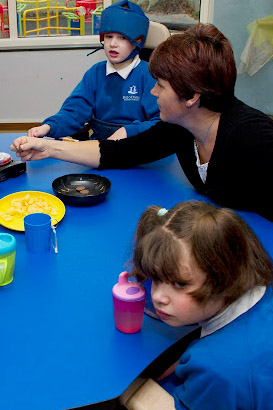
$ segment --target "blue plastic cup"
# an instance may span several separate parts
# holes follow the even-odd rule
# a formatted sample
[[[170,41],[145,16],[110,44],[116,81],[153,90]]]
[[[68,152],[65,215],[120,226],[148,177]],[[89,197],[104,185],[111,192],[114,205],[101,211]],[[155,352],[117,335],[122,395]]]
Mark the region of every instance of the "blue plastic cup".
[[[34,253],[48,253],[54,250],[57,254],[57,242],[56,231],[52,223],[52,219],[50,215],[42,213],[35,213],[27,215],[24,219],[25,234],[26,242],[26,246],[28,251]]]

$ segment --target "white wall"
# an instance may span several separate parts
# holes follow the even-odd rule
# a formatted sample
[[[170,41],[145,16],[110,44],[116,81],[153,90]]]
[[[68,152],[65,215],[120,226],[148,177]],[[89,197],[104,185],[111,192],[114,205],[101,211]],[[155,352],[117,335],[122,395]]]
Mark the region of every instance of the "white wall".
[[[232,44],[234,50],[237,68],[240,63],[240,56],[244,48],[248,38],[247,25],[253,21],[273,14],[272,0],[220,0],[216,0],[214,10],[214,24],[228,37]],[[239,74],[237,78],[235,93],[237,97],[246,103],[268,114],[273,115],[273,60],[272,58],[267,64],[254,75],[251,78],[247,73]]]
[[[57,112],[64,100],[78,83],[87,69],[95,63],[104,59],[104,51],[99,51],[92,55],[87,57],[89,50],[83,49],[75,49],[71,50],[15,51],[6,52],[0,51],[0,129],[2,123],[37,122],[41,122],[44,118]]]
[[[51,50],[39,51],[0,51],[0,130],[1,123],[32,122],[41,122],[44,118],[57,112],[65,99],[80,80],[85,71],[95,63],[104,59],[104,52],[100,51],[88,57],[86,56],[90,50],[83,49],[61,50]],[[228,0],[216,0],[214,14],[214,23],[231,41],[234,48],[237,66],[240,62],[240,55],[243,50],[247,37],[246,26],[252,21],[272,13],[272,0],[239,0]],[[273,75],[273,59],[251,78],[246,74],[239,75],[236,86],[236,95],[248,104],[269,114],[273,115],[273,101],[272,97]]]

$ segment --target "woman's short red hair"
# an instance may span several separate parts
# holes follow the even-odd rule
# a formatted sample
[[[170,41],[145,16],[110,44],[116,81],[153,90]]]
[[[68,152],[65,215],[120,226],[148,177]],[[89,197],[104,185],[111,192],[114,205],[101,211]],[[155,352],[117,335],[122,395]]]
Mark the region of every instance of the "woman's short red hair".
[[[234,97],[234,91],[236,79],[236,67],[232,47],[228,39],[213,25],[200,23],[180,34],[173,35],[159,45],[153,52],[150,59],[149,68],[151,75],[155,78],[160,78],[169,82],[172,88],[181,99],[191,99],[196,92],[201,94],[200,101],[200,105],[216,112],[221,112],[225,106],[229,104]]]

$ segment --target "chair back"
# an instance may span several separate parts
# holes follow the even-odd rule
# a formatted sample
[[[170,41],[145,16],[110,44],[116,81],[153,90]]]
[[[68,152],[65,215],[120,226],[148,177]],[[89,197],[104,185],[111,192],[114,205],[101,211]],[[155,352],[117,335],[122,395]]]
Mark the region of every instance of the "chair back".
[[[150,56],[152,52],[160,43],[164,41],[169,37],[170,37],[170,33],[167,27],[164,25],[160,23],[152,21],[150,21],[150,23],[147,37],[143,48],[140,52],[139,54],[141,59],[147,61],[149,61]]]

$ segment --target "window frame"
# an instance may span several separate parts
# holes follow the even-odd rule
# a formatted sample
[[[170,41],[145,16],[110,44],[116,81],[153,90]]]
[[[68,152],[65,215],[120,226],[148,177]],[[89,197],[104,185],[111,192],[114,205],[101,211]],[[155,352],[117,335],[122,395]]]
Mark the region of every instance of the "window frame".
[[[46,37],[19,38],[17,30],[17,21],[16,0],[8,0],[9,25],[10,23],[9,32],[10,38],[0,38],[0,50],[11,51],[43,49],[55,49],[90,48],[97,48],[100,44],[98,35],[76,36]],[[201,0],[200,15],[200,22],[205,23],[212,23],[213,18],[214,0]],[[105,8],[112,4],[112,0],[103,0],[104,9]]]

